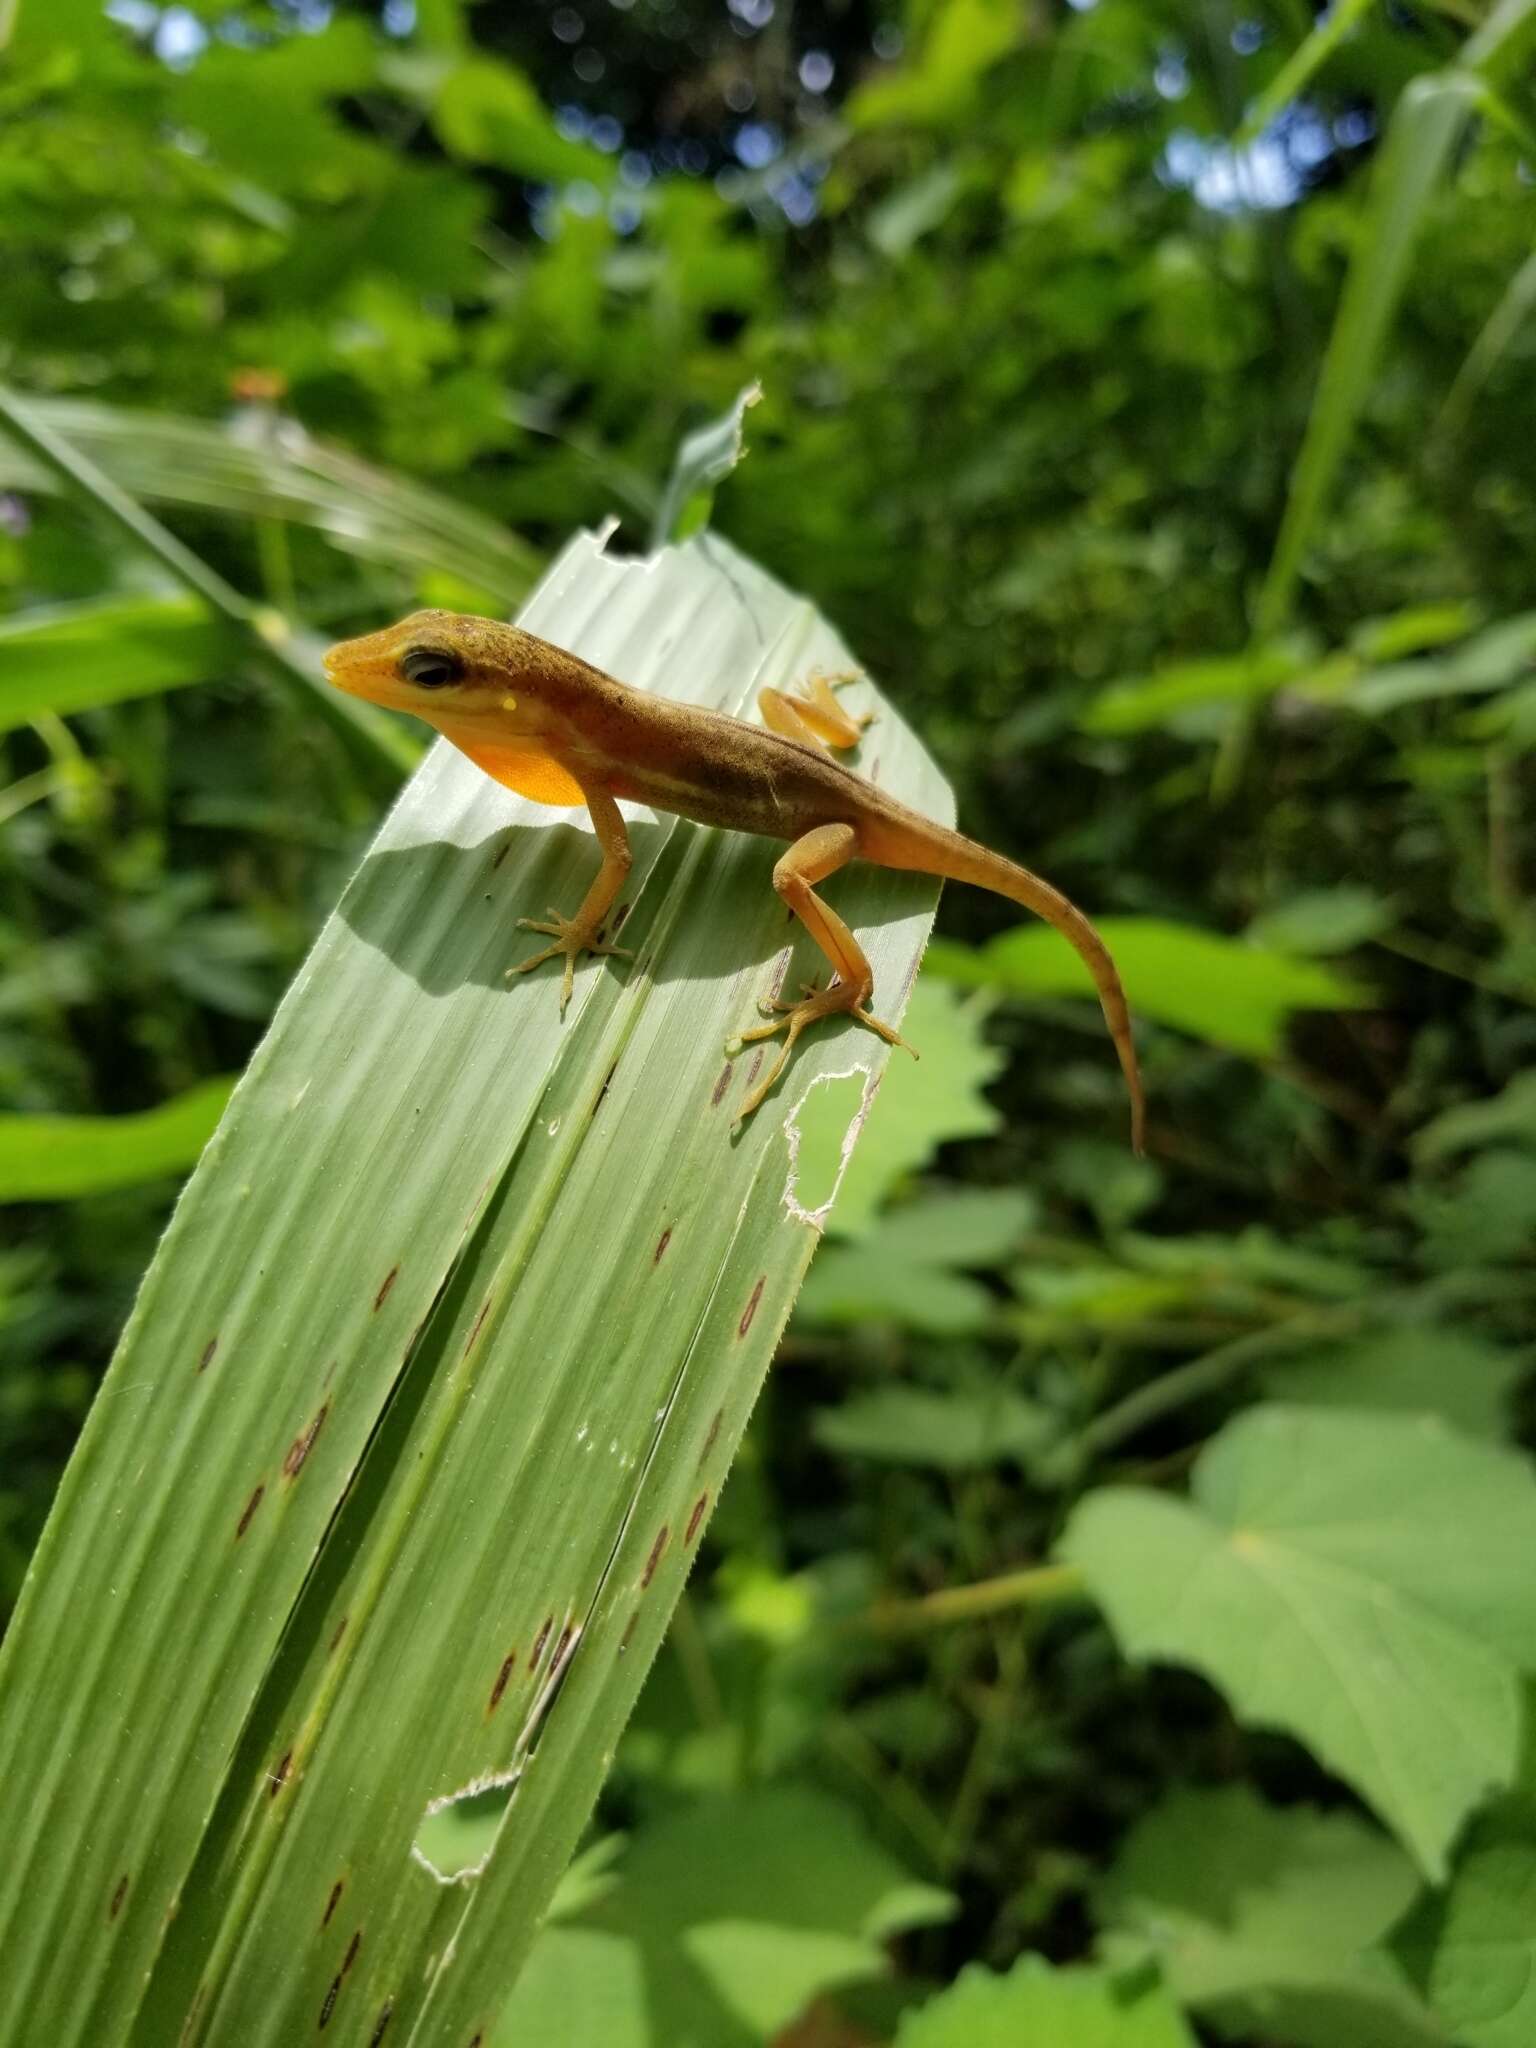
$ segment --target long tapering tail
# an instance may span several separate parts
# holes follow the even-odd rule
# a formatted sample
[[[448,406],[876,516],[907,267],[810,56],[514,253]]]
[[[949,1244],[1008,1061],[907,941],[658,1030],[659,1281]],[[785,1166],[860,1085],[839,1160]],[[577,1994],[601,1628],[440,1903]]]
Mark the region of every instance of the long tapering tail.
[[[917,834],[901,833],[895,843],[877,824],[874,839],[888,841],[873,855],[885,865],[920,867],[925,872],[987,889],[1031,911],[1053,927],[1071,944],[1091,974],[1131,1099],[1132,1143],[1137,1155],[1144,1151],[1145,1100],[1127,1002],[1112,956],[1093,924],[1068,898],[1038,875],[973,841],[924,819],[921,825],[922,859],[912,858]]]

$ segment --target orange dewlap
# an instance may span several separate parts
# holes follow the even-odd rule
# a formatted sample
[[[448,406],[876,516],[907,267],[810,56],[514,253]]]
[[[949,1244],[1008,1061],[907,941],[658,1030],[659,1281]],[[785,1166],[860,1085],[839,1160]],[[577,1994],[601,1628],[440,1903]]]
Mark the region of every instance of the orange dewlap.
[[[458,739],[450,734],[454,744],[493,779],[529,800],[552,806],[582,806],[588,801],[579,783],[554,758],[540,752]]]

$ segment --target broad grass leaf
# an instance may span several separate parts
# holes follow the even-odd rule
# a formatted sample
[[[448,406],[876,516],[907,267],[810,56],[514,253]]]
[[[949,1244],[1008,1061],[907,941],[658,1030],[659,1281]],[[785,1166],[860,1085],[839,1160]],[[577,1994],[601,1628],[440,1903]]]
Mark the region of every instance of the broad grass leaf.
[[[1122,1979],[1104,1970],[1082,1967],[1054,1967],[1039,1956],[1025,1955],[1007,1975],[997,1975],[975,1964],[963,1971],[955,1983],[913,2013],[904,2016],[897,2032],[895,2048],[1157,2048],[1196,2048],[1195,2039],[1163,1985],[1147,1982],[1144,1972]]]
[[[774,849],[757,840],[638,814],[626,929],[634,961],[585,963],[563,1023],[550,970],[507,985],[518,912],[577,901],[595,866],[590,831],[513,797],[440,746],[408,786],[289,993],[179,1204],[63,1484],[0,1660],[0,1912],[9,1933],[0,2038],[284,2048],[326,2026],[366,2041],[378,2028],[454,2048],[489,2028],[577,1839],[691,1560],[818,1234],[785,1200],[793,1105],[827,1073],[852,1074],[857,1106],[887,1055],[873,1035],[834,1027],[806,1040],[785,1085],[734,1138],[730,1124],[754,1056],[727,1063],[722,1048],[766,989],[809,963],[768,882]],[[637,562],[611,559],[587,536],[552,569],[524,622],[639,685],[746,712],[761,685],[850,664],[847,652],[806,606],[715,539]],[[928,880],[854,869],[832,891],[869,948],[885,1013],[898,1017],[938,895]],[[410,1854],[427,1808],[493,1778],[515,1788],[482,1875],[440,1884]],[[944,785],[913,738],[887,709],[880,727],[887,785],[947,821]]]
[[[1329,968],[1215,933],[1157,918],[1110,917],[1096,922],[1116,959],[1133,1013],[1178,1028],[1204,1041],[1260,1060],[1278,1056],[1289,1017],[1300,1010],[1352,1008],[1368,1000],[1357,986]],[[962,985],[996,988],[1020,995],[1092,994],[1091,978],[1075,954],[1053,931],[1021,924],[977,950],[942,940],[930,947],[926,970],[935,977]]]
[[[1520,1672],[1536,1668],[1536,1484],[1525,1458],[1469,1441],[1430,1418],[1262,1406],[1236,1419],[1201,1453],[1187,1503],[1138,1488],[1105,1488],[1085,1496],[1068,1523],[1060,1555],[1080,1568],[1129,1656],[1194,1665],[1224,1692],[1239,1719],[1295,1736],[1376,1808],[1433,1878],[1443,1874],[1449,1846],[1466,1815],[1488,1792],[1510,1785],[1519,1760],[1522,1718]]]
[[[1381,1945],[1420,1889],[1413,1862],[1386,1837],[1350,1812],[1266,1805],[1248,1786],[1212,1790],[1174,1789],[1130,1833],[1096,1896],[1096,1914],[1108,1928],[1111,1954],[1129,1939],[1152,1946],[1175,1997],[1224,2035],[1280,2039],[1294,2048],[1430,2048],[1446,2039]]]

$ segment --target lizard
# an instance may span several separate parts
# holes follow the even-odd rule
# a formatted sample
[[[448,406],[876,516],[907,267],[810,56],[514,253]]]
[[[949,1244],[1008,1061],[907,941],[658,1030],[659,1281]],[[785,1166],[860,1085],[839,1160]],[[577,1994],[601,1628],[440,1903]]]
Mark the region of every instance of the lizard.
[[[442,610],[420,610],[386,629],[338,643],[323,656],[326,677],[343,691],[424,720],[496,781],[533,802],[560,807],[586,806],[602,853],[600,869],[575,914],[517,921],[551,942],[506,971],[510,977],[562,958],[561,1014],[571,998],[576,960],[583,954],[623,954],[605,935],[605,924],[630,872],[632,857],[619,799],[706,824],[791,842],[773,869],[773,888],[805,927],[832,969],[826,986],[807,985],[800,1001],[764,1004],[776,1018],[739,1034],[733,1045],[785,1034],[778,1056],[738,1110],[738,1122],[755,1111],[781,1076],[803,1031],[823,1018],[844,1015],[896,1046],[905,1042],[869,1009],[874,976],[858,940],[817,888],[852,859],[980,886],[1040,916],[1070,942],[1092,976],[1131,1098],[1133,1146],[1143,1149],[1144,1099],[1126,1000],[1110,953],[1091,922],[1070,900],[1035,873],[912,810],[837,760],[832,750],[854,745],[867,719],[844,711],[828,678],[814,675],[799,697],[766,687],[758,695],[763,725],[632,688],[560,647],[514,625]]]

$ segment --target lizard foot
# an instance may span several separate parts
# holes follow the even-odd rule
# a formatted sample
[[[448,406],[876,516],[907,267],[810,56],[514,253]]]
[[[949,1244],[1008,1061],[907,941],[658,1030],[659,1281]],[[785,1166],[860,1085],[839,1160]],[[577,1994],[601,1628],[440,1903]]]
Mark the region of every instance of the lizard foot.
[[[735,1048],[785,1032],[784,1041],[772,1066],[740,1106],[735,1120],[738,1125],[757,1109],[783,1073],[798,1038],[806,1028],[828,1016],[844,1015],[874,1032],[889,1044],[918,1054],[893,1028],[864,1007],[871,992],[869,984],[835,979],[826,987],[803,983],[803,999],[797,1002],[773,1001],[759,1006],[780,1014],[774,1020],[742,1032],[733,1043]]]
[[[563,957],[565,963],[560,1002],[562,1018],[572,995],[576,960],[584,953],[631,958],[630,950],[602,941],[601,927],[593,928],[578,918],[568,919],[551,907],[548,922],[524,918],[517,920],[518,928],[549,935],[554,942],[504,972],[507,978],[527,972],[552,958]]]

